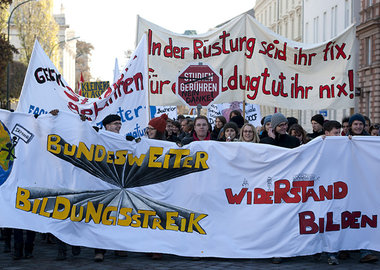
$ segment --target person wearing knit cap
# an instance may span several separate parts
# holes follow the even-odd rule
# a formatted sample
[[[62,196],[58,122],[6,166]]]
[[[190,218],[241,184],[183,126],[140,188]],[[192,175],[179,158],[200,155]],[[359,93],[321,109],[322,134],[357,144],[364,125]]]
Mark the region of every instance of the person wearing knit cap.
[[[264,117],[262,130],[260,131],[259,136],[260,140],[268,136],[268,132],[271,127],[271,121],[272,115],[268,115]]]
[[[149,121],[148,126],[146,129],[146,133],[149,139],[164,140],[166,140],[166,135],[165,133],[168,119],[168,115],[164,113],[160,116],[154,118]],[[150,257],[154,260],[159,260],[163,257],[162,253],[152,253]]]
[[[119,133],[122,125],[120,116],[115,114],[109,114],[102,120],[102,124],[107,131],[116,132],[114,133]]]
[[[264,143],[288,148],[294,148],[300,145],[300,141],[295,137],[291,136],[287,134],[288,122],[287,118],[282,114],[280,113],[276,113],[272,115],[271,122],[271,126],[273,126],[269,129],[268,136],[260,140],[260,143]]]
[[[238,126],[235,122],[231,121],[224,125],[221,135],[220,141],[230,142],[233,141],[238,141],[239,135],[239,130]]]
[[[310,140],[322,135],[324,135],[323,126],[325,120],[322,114],[316,114],[311,118],[311,122],[313,131],[312,133],[308,133],[307,136],[308,136]]]
[[[109,114],[102,120],[102,124],[105,129],[105,130],[119,134],[122,125],[120,116],[115,114]],[[97,262],[102,262],[104,259],[104,255],[107,251],[104,249],[99,249],[97,248],[93,251],[95,252],[94,261]],[[65,249],[60,248],[58,253],[57,260],[62,260],[66,259],[66,253]],[[124,256],[126,255],[122,253],[121,252],[119,256]],[[74,253],[74,248],[73,251]]]
[[[364,130],[365,122],[365,118],[360,114],[358,113],[354,113],[349,119],[349,129],[347,135],[356,136],[354,135],[368,136],[369,134]]]
[[[154,118],[149,121],[148,126],[146,129],[146,133],[149,139],[153,139],[164,140],[165,138],[165,133],[166,125],[168,117],[167,114],[162,114],[161,116],[157,117]]]
[[[269,115],[265,116],[263,124],[264,124],[264,127],[266,127],[269,122],[270,124],[272,117],[272,115]]]
[[[369,136],[371,135],[364,130],[365,124],[365,119],[362,114],[356,113],[349,118],[349,128],[347,134],[351,139],[351,136]],[[370,263],[378,261],[378,257],[370,250],[365,249],[361,249],[360,252],[360,260],[358,260],[362,263]]]

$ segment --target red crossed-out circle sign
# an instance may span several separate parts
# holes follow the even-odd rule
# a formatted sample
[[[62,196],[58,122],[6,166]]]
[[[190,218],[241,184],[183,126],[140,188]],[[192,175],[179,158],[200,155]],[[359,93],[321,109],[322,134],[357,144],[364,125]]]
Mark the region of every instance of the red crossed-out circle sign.
[[[176,85],[176,94],[187,106],[192,107],[197,107],[198,104],[202,105],[202,107],[207,107],[217,98],[221,91],[221,75],[214,71],[212,67],[208,65],[200,63],[201,64],[191,64],[184,68],[179,74],[177,78]]]

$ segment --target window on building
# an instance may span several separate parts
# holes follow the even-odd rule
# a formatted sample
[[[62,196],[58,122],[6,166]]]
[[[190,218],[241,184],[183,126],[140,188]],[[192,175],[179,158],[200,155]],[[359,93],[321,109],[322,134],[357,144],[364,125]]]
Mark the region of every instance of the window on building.
[[[264,15],[264,25],[267,26],[268,25],[267,20],[267,10],[265,10]]]
[[[331,8],[331,38],[335,37],[337,33],[337,6],[335,6]]]
[[[302,34],[302,21],[300,17],[298,15],[297,17],[298,29],[297,33],[297,37],[301,36]]]
[[[345,9],[344,20],[344,27],[347,28],[349,26],[350,22],[350,2],[347,0],[345,0],[345,4],[344,11]]]
[[[309,33],[308,35],[309,31],[309,24],[308,21],[305,25],[304,37],[305,37],[304,41],[305,43],[309,43],[309,39],[308,37]]]
[[[285,32],[285,37],[289,38],[288,35],[288,23],[286,20],[284,24]]]
[[[293,39],[294,39],[295,36],[294,31],[294,17],[292,17],[291,20],[291,29],[290,38]]]
[[[372,63],[372,39],[371,37],[367,37],[365,40],[365,64],[366,66],[370,66]]]
[[[314,18],[313,23],[313,41],[314,43],[318,43],[318,39],[319,27],[319,18],[318,16]]]
[[[327,12],[324,12],[323,15],[323,20],[322,24],[323,22],[322,37],[322,41],[326,41],[326,35],[327,21],[326,23],[327,17]]]
[[[368,0],[368,6],[372,6],[373,2],[372,0]]]
[[[274,3],[274,7],[273,11],[274,21],[277,22],[278,16],[277,18],[277,14],[276,11],[277,13],[276,7],[276,3]]]
[[[269,24],[273,23],[272,22],[272,8],[273,7],[269,6]]]

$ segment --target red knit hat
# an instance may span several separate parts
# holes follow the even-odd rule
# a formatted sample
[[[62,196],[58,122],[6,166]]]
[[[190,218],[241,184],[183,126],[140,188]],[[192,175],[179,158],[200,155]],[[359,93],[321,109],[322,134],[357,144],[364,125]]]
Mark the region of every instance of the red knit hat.
[[[162,133],[165,131],[166,127],[166,121],[168,118],[167,114],[162,114],[161,116],[157,117],[154,118],[149,121],[149,125],[153,127],[158,131]]]

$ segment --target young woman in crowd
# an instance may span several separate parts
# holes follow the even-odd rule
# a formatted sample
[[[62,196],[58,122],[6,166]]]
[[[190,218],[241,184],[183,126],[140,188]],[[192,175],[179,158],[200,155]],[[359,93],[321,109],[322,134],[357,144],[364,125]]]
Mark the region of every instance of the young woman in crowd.
[[[165,140],[165,133],[168,116],[165,114],[164,114],[160,116],[152,119],[149,121],[148,126],[146,129],[146,134],[149,139]]]
[[[211,135],[211,140],[217,140],[218,137],[220,132],[223,128],[226,123],[226,120],[224,116],[216,116],[215,121],[214,129],[212,130]]]
[[[149,139],[164,140],[166,140],[165,129],[166,131],[168,115],[164,114],[160,116],[155,118],[154,118],[149,121],[148,126],[146,130],[146,133]],[[149,254],[153,260],[158,260],[162,259],[162,254],[160,253],[151,253],[153,254]]]
[[[309,141],[307,137],[307,133],[306,132],[301,125],[297,124],[293,124],[289,129],[289,135],[292,136],[296,137],[300,142],[300,144],[305,144]]]
[[[272,115],[267,115],[266,117],[265,115],[263,122],[263,126],[260,132],[259,136],[260,140],[268,136],[268,131],[270,130],[271,126],[271,121]]]
[[[251,124],[249,123],[245,123],[241,129],[241,131],[239,141],[244,142],[250,142],[257,143],[260,141],[256,128]]]
[[[230,142],[233,141],[238,141],[239,135],[239,130],[237,124],[234,122],[228,122],[228,123],[224,125],[223,130],[220,135],[221,135],[220,141]]]

